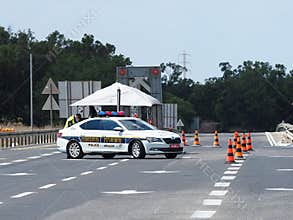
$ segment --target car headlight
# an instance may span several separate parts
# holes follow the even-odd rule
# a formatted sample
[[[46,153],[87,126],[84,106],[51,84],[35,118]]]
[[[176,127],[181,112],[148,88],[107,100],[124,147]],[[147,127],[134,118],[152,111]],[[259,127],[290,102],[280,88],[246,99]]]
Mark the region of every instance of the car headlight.
[[[161,142],[163,141],[159,138],[153,137],[148,137],[146,138],[148,142],[152,143],[153,142]]]

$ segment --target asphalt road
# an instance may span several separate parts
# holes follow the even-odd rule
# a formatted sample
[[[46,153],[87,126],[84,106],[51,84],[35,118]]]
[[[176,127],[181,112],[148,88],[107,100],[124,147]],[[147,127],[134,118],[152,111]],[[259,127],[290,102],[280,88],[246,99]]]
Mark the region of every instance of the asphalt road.
[[[290,219],[293,212],[293,152],[291,147],[271,147],[264,133],[257,133],[252,136],[254,151],[247,156],[246,160],[235,165],[225,164],[227,141],[233,134],[219,134],[221,148],[212,148],[213,136],[200,134],[201,147],[190,146],[186,147],[186,153],[175,159],[167,159],[163,156],[147,156],[146,159],[136,160],[128,156],[118,156],[113,159],[103,159],[99,156],[87,156],[81,160],[67,160],[65,155],[56,151],[55,146],[20,148],[0,151],[0,219],[6,220],[13,219],[25,219],[29,220],[40,219],[79,219],[200,219],[275,219]],[[192,144],[192,138],[188,138],[188,143]]]

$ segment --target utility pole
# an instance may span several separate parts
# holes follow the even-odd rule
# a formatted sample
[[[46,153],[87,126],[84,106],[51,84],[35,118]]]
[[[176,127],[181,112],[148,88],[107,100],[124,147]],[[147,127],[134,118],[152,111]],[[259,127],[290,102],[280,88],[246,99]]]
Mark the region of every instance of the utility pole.
[[[33,81],[32,76],[32,54],[30,50],[30,122],[31,130],[33,130],[33,83],[32,79]]]
[[[190,56],[190,54],[189,54],[184,51],[183,52],[183,53],[179,55],[182,56],[183,56],[183,64],[182,62],[183,66],[183,71],[182,69],[183,75],[183,79],[186,79],[186,73],[188,69],[187,68],[187,62],[188,64],[187,60],[187,56]]]

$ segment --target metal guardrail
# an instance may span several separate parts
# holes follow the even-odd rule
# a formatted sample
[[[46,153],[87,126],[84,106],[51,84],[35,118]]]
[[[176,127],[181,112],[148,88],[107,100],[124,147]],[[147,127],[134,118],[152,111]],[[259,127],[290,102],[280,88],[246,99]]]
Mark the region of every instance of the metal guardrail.
[[[0,133],[0,149],[9,148],[19,146],[26,146],[40,144],[45,144],[56,143],[57,139],[57,133],[59,129],[54,129],[52,130],[32,131],[19,132],[9,133]]]

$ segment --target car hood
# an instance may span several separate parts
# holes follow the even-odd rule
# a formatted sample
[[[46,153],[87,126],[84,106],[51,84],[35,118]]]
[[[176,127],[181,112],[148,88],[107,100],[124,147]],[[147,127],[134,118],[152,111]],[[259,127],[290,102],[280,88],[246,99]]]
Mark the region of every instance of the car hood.
[[[147,137],[152,137],[165,138],[169,138],[173,137],[176,138],[181,137],[177,134],[172,132],[161,130],[143,130],[139,131],[128,131],[133,135],[137,135],[137,136],[146,138]]]

